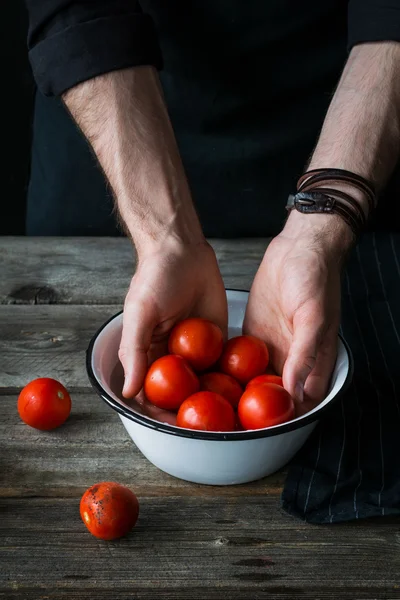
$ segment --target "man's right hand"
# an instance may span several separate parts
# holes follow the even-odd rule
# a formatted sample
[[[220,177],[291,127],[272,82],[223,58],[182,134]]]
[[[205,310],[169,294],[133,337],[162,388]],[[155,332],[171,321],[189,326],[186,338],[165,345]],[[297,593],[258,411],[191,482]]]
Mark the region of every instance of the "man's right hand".
[[[141,390],[149,362],[166,353],[168,336],[172,328],[178,321],[191,316],[207,318],[218,324],[226,337],[227,329],[227,305],[226,294],[214,251],[207,242],[190,244],[168,239],[159,247],[142,250],[138,257],[138,265],[125,300],[123,318],[123,330],[119,352],[119,357],[124,368],[125,380],[123,394],[127,399],[134,396]]]
[[[227,330],[227,304],[225,291],[214,252],[205,240],[193,202],[157,73],[153,67],[133,67],[107,73],[81,83],[64,94],[63,98],[68,109],[95,152],[115,198],[118,212],[126,232],[132,240],[138,255],[137,267],[124,303],[123,328],[119,357],[125,371],[124,397],[131,398],[141,390],[149,361],[166,352],[168,335],[176,322],[190,316],[208,318]]]

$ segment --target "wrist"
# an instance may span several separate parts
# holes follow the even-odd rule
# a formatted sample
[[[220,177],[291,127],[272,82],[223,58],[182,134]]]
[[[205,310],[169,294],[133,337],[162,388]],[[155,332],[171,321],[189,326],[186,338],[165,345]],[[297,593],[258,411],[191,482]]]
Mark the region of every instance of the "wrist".
[[[206,248],[212,248],[203,235],[199,235],[190,239],[183,237],[178,233],[174,232],[170,232],[157,240],[147,237],[137,237],[133,242],[139,261],[158,256],[165,259],[171,256],[181,256],[194,255],[201,252]]]
[[[174,215],[167,219],[163,223],[147,221],[145,224],[137,222],[128,230],[139,259],[140,260],[156,255],[166,257],[173,255],[187,254],[196,253],[209,245],[202,231],[196,215],[195,219],[191,219],[187,216],[179,215]]]
[[[355,243],[355,237],[349,225],[339,216],[335,214],[303,214],[293,209],[290,214],[282,231],[281,235],[289,240],[293,244],[298,244],[302,246],[317,248],[329,258],[342,262]]]
[[[291,239],[291,243],[299,242],[309,248],[317,245],[318,249],[336,260],[342,261],[359,236],[366,226],[369,216],[375,205],[375,193],[374,186],[364,177],[353,172],[335,167],[317,168],[313,165],[313,169],[308,169],[299,179],[297,183],[297,194],[289,198],[287,208],[291,211],[284,230],[283,235]]]
[[[339,192],[343,192],[351,197],[358,205],[367,220],[369,218],[371,210],[371,205],[367,195],[361,188],[347,181],[335,181],[333,177],[333,180],[327,180],[314,183],[311,189],[317,191],[321,188],[328,188]],[[312,162],[310,165],[310,170],[315,169],[323,169],[326,167],[316,167]],[[333,191],[332,194],[334,196]]]
[[[200,245],[205,243],[205,238],[195,209],[189,193],[182,193],[176,198],[170,193],[157,192],[153,191],[147,195],[152,199],[147,202],[143,211],[137,209],[145,203],[119,200],[118,207],[127,233],[131,238],[139,256],[157,252],[162,248],[167,247]]]
[[[150,232],[136,229],[135,233],[131,237],[139,259],[157,254],[167,256],[173,254],[179,254],[183,252],[191,252],[208,244],[201,230],[195,230],[172,225],[159,232],[156,236],[153,231]]]

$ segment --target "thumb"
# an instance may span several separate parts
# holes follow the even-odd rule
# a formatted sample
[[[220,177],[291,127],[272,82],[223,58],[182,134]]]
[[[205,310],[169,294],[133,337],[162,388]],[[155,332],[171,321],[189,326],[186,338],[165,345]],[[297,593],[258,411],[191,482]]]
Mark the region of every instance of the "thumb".
[[[325,329],[324,320],[315,316],[311,311],[311,316],[295,315],[293,322],[293,336],[292,341],[283,371],[283,381],[286,389],[294,398],[301,402],[303,402],[305,382],[316,364],[318,351]]]
[[[123,315],[123,330],[118,355],[124,369],[125,380],[122,393],[124,397],[130,398],[138,394],[142,388],[148,365],[148,352],[150,347],[152,336],[156,323],[156,317],[150,303],[136,299],[134,302],[126,302]]]

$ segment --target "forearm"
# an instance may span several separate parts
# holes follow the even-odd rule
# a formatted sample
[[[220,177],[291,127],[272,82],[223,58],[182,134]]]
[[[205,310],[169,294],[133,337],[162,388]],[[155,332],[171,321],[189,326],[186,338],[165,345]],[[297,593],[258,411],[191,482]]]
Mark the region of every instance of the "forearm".
[[[400,44],[393,42],[382,42],[373,44],[364,44],[353,48],[329,108],[317,143],[307,169],[330,168],[339,168],[359,174],[372,182],[379,193],[385,185],[399,158],[400,138]],[[345,256],[354,239],[349,228],[340,217],[331,215],[305,215],[292,211],[285,228],[285,234],[294,238],[304,233],[305,237],[316,237],[335,256],[339,254]],[[366,196],[357,189],[344,184],[330,183],[329,187],[339,189],[348,193],[359,202],[367,215],[368,205]]]
[[[399,157],[400,139],[400,43],[391,42],[358,45],[352,50],[331,103],[316,147],[308,168],[339,168],[354,172],[370,180],[375,186],[378,192],[384,187]]]
[[[151,243],[174,237],[185,242],[202,242],[203,236],[193,204],[171,124],[169,119],[157,73],[152,67],[139,67],[109,73],[87,81],[69,90],[63,97],[68,109],[92,147],[111,187],[121,216],[138,249]]]

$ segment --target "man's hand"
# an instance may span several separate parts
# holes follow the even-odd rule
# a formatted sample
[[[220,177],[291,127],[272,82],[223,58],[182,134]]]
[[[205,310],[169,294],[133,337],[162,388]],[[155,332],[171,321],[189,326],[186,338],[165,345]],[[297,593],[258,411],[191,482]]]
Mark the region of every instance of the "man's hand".
[[[252,287],[245,322],[245,330],[264,339],[271,349],[273,367],[282,372],[285,388],[300,402],[305,394],[306,402],[298,406],[299,412],[306,412],[323,398],[327,390],[337,351],[337,339],[340,316],[340,276],[344,258],[353,242],[349,227],[336,215],[304,215],[293,211],[280,235],[273,240],[267,250]],[[330,106],[316,147],[308,168],[341,168],[364,176],[374,184],[379,192],[385,184],[399,157],[400,106],[400,44],[393,41],[358,45],[353,48]],[[358,190],[333,181],[329,187],[349,192],[367,214],[368,210],[367,198]]]
[[[305,403],[297,409],[301,411],[309,410],[321,400],[326,393],[336,357],[338,333],[340,318],[340,278],[344,248],[351,246],[352,236],[349,228],[336,217],[316,215],[302,215],[292,213],[285,228],[269,245],[252,286],[246,313],[244,330],[265,340],[271,352],[271,362],[276,371],[283,374],[284,386],[298,402],[302,402],[304,393]]]
[[[166,351],[169,332],[177,321],[190,316],[207,318],[217,323],[226,334],[227,328],[227,304],[225,290],[213,249],[207,244],[195,209],[156,71],[149,66],[112,72],[85,82],[68,91],[64,96],[65,103],[91,145],[113,191],[118,211],[125,230],[133,242],[137,252],[138,264],[124,303],[123,330],[119,354],[125,373],[124,396],[129,399],[141,390],[148,362]]]
[[[175,241],[167,241],[159,248],[145,252],[139,257],[138,268],[133,278],[125,301],[123,321],[123,333],[120,346],[119,357],[124,368],[125,380],[123,395],[128,398],[134,396],[141,390],[149,359],[151,360],[166,353],[168,335],[175,323],[190,316],[207,318],[218,324],[226,336],[227,330],[227,303],[225,290],[213,249],[206,242],[202,244],[184,245]]]

